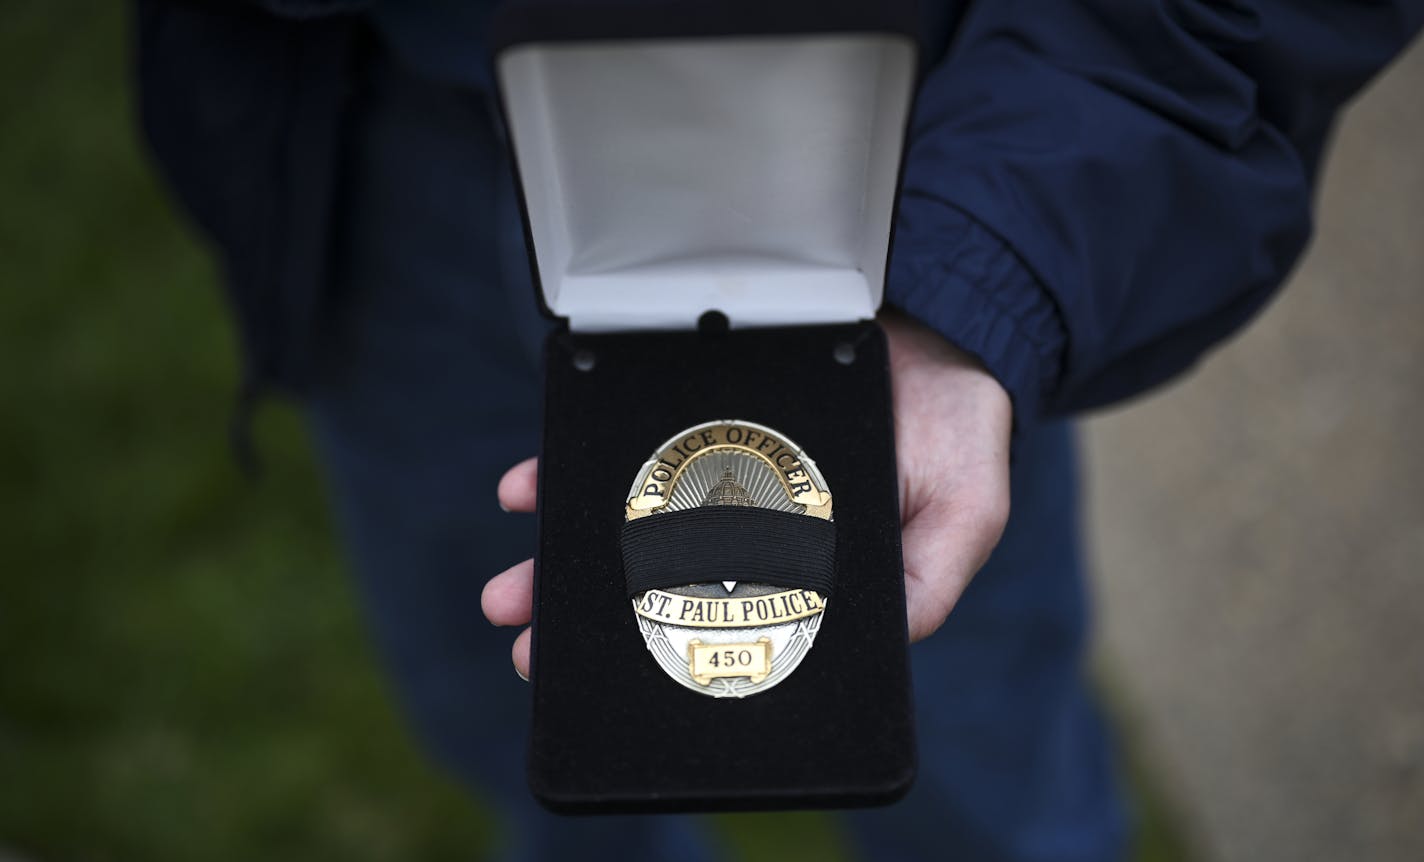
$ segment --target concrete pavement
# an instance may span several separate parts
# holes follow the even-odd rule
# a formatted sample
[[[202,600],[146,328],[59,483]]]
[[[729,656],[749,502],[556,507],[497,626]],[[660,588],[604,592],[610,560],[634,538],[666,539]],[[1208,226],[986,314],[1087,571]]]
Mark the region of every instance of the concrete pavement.
[[[1280,300],[1246,332],[1185,381],[1152,398],[1090,421],[1086,436],[1104,661],[1141,716],[1144,741],[1196,844],[1209,859],[1245,862],[1327,860],[1386,862],[1424,859],[1424,290],[1424,45],[1418,44],[1350,110],[1333,149],[1319,202],[1318,239]]]

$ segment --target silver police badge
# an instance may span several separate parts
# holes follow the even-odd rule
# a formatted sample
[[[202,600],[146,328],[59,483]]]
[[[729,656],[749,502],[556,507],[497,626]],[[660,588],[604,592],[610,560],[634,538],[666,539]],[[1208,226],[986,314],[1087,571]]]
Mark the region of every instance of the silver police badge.
[[[633,609],[648,650],[665,673],[690,690],[711,696],[740,698],[768,690],[789,676],[812,648],[827,605],[826,590],[755,582],[757,567],[730,571],[720,554],[734,555],[751,537],[721,528],[710,548],[716,551],[704,569],[714,580],[650,588],[631,595]],[[722,420],[697,425],[670,437],[640,469],[630,488],[625,514],[628,522],[662,517],[700,507],[756,507],[822,521],[822,525],[802,523],[778,514],[775,518],[794,527],[827,529],[832,517],[832,495],[814,462],[794,443],[769,427],[740,420]],[[665,522],[671,531],[679,517],[651,522],[644,533]],[[763,513],[702,512],[698,515],[758,515]],[[829,569],[835,548],[833,541],[825,563]]]

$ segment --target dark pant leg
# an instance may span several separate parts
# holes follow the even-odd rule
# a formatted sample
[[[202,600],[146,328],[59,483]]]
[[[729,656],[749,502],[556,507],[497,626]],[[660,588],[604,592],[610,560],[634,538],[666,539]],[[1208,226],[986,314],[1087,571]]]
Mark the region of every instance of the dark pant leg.
[[[500,246],[519,230],[508,205],[507,171],[480,98],[424,85],[382,61],[376,62],[356,133],[356,148],[347,183],[338,315],[324,357],[324,370],[307,406],[368,618],[411,724],[434,757],[504,815],[513,859],[636,859],[699,858],[704,851],[687,818],[557,818],[535,806],[523,780],[529,692],[510,664],[513,630],[495,630],[480,614],[480,592],[487,578],[533,553],[533,516],[503,514],[496,505],[495,486],[504,468],[537,452],[540,386],[536,357],[541,329],[527,281],[500,275]]]
[[[920,752],[920,777],[908,798],[894,808],[857,814],[849,818],[864,858],[879,861],[959,859],[981,862],[1098,862],[1120,858],[1125,850],[1125,823],[1106,732],[1086,685],[1083,663],[1088,631],[1088,613],[1078,522],[1078,482],[1072,431],[1063,423],[1032,430],[1017,441],[1012,477],[1012,513],[1003,538],[988,564],[974,579],[942,630],[912,649]]]

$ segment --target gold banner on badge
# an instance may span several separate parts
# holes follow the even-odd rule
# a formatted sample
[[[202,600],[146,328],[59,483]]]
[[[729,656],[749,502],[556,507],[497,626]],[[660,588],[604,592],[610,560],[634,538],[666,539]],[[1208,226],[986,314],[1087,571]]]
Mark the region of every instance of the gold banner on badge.
[[[712,679],[723,677],[748,677],[751,683],[761,682],[771,671],[771,640],[767,637],[761,637],[755,643],[705,644],[696,638],[688,642],[689,671],[694,681],[703,686],[709,685]]]
[[[795,446],[768,428],[750,423],[732,421],[708,423],[693,428],[667,441],[646,465],[625,508],[626,517],[630,520],[648,515],[667,506],[680,478],[692,463],[714,453],[734,453],[758,459],[770,470],[789,499],[805,508],[805,514],[829,520],[831,516],[832,498],[815,468],[804,461]]]
[[[669,625],[697,628],[741,628],[789,622],[817,615],[825,609],[826,599],[815,591],[798,589],[744,598],[709,598],[681,595],[654,589],[647,591],[634,601],[634,609],[638,615],[653,621]]]

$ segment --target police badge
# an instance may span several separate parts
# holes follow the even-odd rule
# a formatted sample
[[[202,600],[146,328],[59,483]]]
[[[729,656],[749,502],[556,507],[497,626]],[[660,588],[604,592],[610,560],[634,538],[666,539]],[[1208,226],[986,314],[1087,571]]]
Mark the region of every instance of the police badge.
[[[743,697],[770,689],[794,671],[814,644],[833,584],[835,547],[831,494],[815,463],[785,436],[765,426],[740,420],[722,420],[696,425],[669,438],[640,469],[627,496],[622,544],[628,594],[646,646],[664,672],[691,690],[715,697]]]

